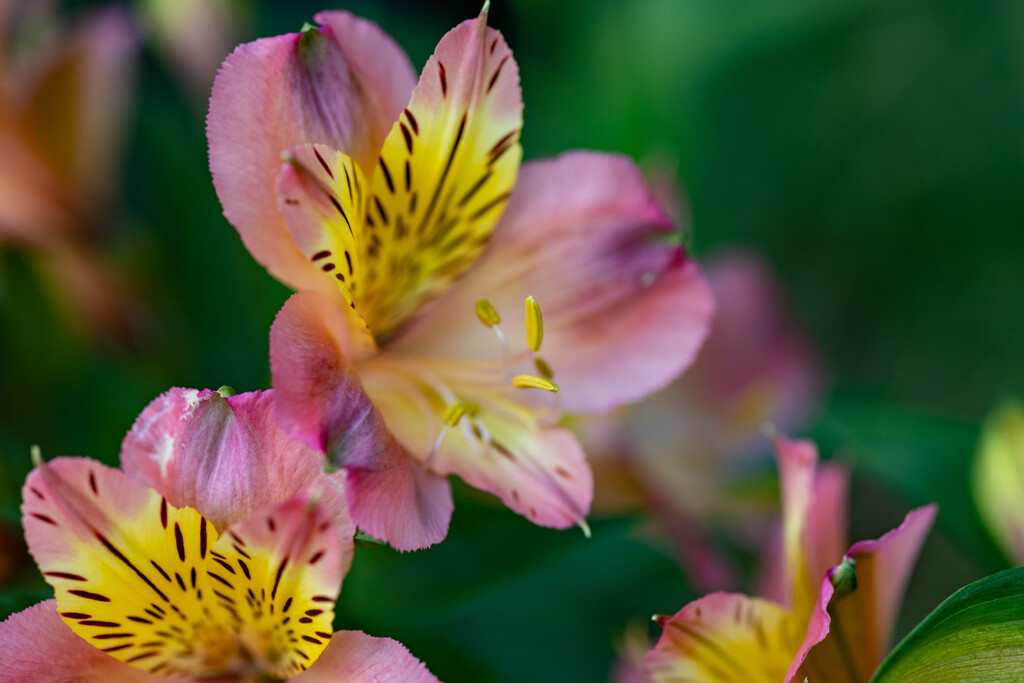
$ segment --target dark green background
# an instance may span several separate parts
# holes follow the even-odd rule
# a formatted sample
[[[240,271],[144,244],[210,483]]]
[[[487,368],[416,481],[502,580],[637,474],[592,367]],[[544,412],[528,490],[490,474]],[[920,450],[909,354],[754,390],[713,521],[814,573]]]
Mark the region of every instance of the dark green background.
[[[699,257],[728,246],[752,246],[773,262],[828,363],[830,390],[812,430],[824,450],[854,461],[853,538],[873,537],[894,526],[910,506],[938,499],[942,508],[904,611],[904,631],[955,588],[1005,566],[973,512],[966,478],[981,416],[1001,397],[1019,391],[1024,369],[1023,272],[1024,164],[1024,3],[979,0],[496,0],[490,22],[504,32],[520,65],[526,107],[523,140],[527,159],[575,148],[611,149],[674,169],[689,198],[688,242]],[[20,488],[33,442],[47,455],[86,454],[114,464],[122,436],[147,402],[171,385],[252,389],[268,386],[267,335],[271,319],[289,293],[253,262],[220,212],[206,165],[205,103],[187,99],[151,51],[143,54],[138,104],[129,130],[121,205],[110,223],[109,248],[136,283],[150,311],[134,349],[83,343],[53,312],[22,253],[0,250],[0,513],[17,525]],[[634,519],[594,521],[594,538],[543,529],[462,495],[448,541],[428,551],[401,556],[385,548],[361,548],[340,600],[339,626],[398,638],[447,681],[602,680],[627,622],[678,609],[693,595],[668,551],[641,542]],[[338,4],[377,21],[404,46],[419,68],[445,30],[480,10],[477,2],[366,2]],[[296,30],[322,6],[318,3],[291,2],[250,6],[242,39]],[[0,596],[0,613],[15,610],[47,595],[32,567]]]

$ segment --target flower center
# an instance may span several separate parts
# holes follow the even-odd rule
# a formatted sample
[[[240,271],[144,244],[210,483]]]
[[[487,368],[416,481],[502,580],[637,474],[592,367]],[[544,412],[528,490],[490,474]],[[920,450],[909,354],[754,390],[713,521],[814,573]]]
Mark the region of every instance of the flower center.
[[[492,331],[497,341],[497,356],[491,360],[387,353],[372,358],[359,370],[365,386],[377,403],[384,406],[385,419],[404,445],[428,466],[432,464],[438,452],[449,439],[457,438],[480,456],[487,457],[492,451],[507,452],[519,432],[535,433],[538,424],[555,424],[562,414],[553,369],[539,354],[543,338],[543,318],[539,304],[531,296],[526,301],[526,346],[520,349],[512,349],[501,325],[501,315],[488,300],[476,301],[475,311],[480,323]],[[406,421],[397,409],[387,410],[387,400],[376,400],[388,393],[403,393],[407,400],[420,404],[417,413],[429,421],[415,434],[403,436],[402,421]],[[527,390],[542,389],[552,398],[541,399]],[[500,436],[495,433],[495,421],[501,421]],[[531,366],[535,372],[519,372]]]

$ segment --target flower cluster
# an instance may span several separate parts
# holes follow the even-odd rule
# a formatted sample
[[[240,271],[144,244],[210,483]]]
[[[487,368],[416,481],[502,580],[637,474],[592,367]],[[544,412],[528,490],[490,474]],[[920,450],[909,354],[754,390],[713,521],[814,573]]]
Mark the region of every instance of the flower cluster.
[[[790,439],[816,410],[823,383],[820,358],[765,261],[741,249],[726,249],[698,265],[683,243],[671,193],[624,156],[583,150],[523,163],[524,112],[518,65],[502,33],[489,25],[489,7],[445,33],[418,76],[405,52],[375,24],[343,11],[323,11],[299,31],[241,44],[212,71],[242,25],[240,8],[200,0],[152,1],[139,8],[137,27],[127,9],[85,13],[78,29],[29,31],[20,24],[49,19],[49,3],[0,2],[0,246],[24,249],[86,327],[129,338],[133,297],[100,248],[117,182],[114,161],[131,89],[132,59],[141,27],[191,95],[210,92],[206,129],[212,183],[225,217],[255,261],[291,291],[259,322],[269,339],[269,388],[251,391],[171,388],[143,408],[121,443],[118,468],[87,457],[45,457],[36,446],[20,496],[25,545],[45,583],[46,599],[0,622],[0,681],[432,682],[439,679],[397,640],[350,629],[341,591],[359,545],[378,545],[395,561],[446,540],[454,511],[453,479],[537,526],[591,536],[591,517],[646,513],[637,537],[652,531],[680,563],[694,592],[668,606],[681,609],[627,635],[615,676],[631,683],[778,681],[1010,680],[1021,672],[1024,567],[995,574],[955,594],[894,648],[897,613],[938,507],[922,494],[900,524],[876,539],[849,544],[846,534],[851,470],[839,461],[821,462],[814,442]],[[1024,406],[1007,401],[985,424],[971,479],[979,514],[958,527],[988,526],[992,536],[972,546],[1024,563]],[[16,541],[0,527],[0,583],[24,564],[4,555]],[[742,564],[760,551],[754,598]]]
[[[672,237],[675,229],[632,161],[613,155],[581,151],[521,165],[522,104],[517,65],[501,33],[487,25],[487,5],[480,15],[445,34],[417,80],[406,55],[377,26],[344,12],[323,12],[303,31],[244,44],[225,60],[213,86],[208,122],[211,171],[225,214],[257,261],[294,291],[270,329],[272,390],[247,393],[172,389],[145,408],[122,444],[120,470],[86,458],[40,458],[24,485],[22,511],[28,547],[56,598],[11,617],[0,628],[10,654],[0,666],[2,680],[149,680],[154,676],[243,680],[435,680],[425,667],[394,641],[333,629],[333,608],[353,555],[356,528],[401,550],[421,549],[445,539],[453,507],[448,475],[457,475],[540,526],[587,528],[594,483],[584,452],[562,416],[606,412],[664,387],[691,363],[707,333],[714,305],[703,272]]]

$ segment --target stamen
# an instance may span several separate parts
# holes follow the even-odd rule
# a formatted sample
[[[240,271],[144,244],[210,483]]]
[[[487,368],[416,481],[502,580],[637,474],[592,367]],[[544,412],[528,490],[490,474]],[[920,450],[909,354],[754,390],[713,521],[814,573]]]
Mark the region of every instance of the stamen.
[[[459,401],[455,403],[447,406],[442,416],[442,422],[446,425],[454,428],[465,414],[466,414],[468,407],[466,403],[462,401]]]
[[[553,371],[549,364],[545,360],[538,356],[534,357],[534,364],[540,376],[549,380],[553,379],[554,375]]]
[[[492,304],[487,299],[481,299],[476,302],[475,307],[476,313],[481,322],[488,327],[492,327],[501,322],[500,316]]]
[[[511,363],[511,353],[506,339],[499,325],[501,319],[499,314],[493,305],[487,299],[480,299],[475,304],[475,311],[478,318],[485,326],[493,330],[501,345],[502,349],[501,374],[503,378],[507,377]]]
[[[536,352],[540,349],[543,338],[543,321],[540,306],[532,296],[528,296],[525,301],[526,325],[527,341],[532,351]]]
[[[427,470],[431,467],[433,459],[435,458],[440,448],[447,430],[448,426],[446,423],[442,423],[437,436],[433,444],[424,461],[424,466]]]
[[[548,379],[531,375],[518,375],[511,380],[514,387],[519,388],[537,388],[556,393],[559,391],[558,385]]]

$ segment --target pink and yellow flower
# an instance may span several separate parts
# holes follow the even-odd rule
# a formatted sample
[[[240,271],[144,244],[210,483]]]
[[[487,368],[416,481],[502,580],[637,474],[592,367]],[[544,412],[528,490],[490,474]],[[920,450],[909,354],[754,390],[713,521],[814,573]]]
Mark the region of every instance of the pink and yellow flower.
[[[373,24],[338,11],[318,14],[319,27],[242,45],[226,61],[214,85],[208,125],[213,178],[226,215],[258,262],[298,292],[286,303],[271,331],[271,356],[279,419],[287,431],[348,471],[347,485],[353,517],[361,528],[403,550],[424,547],[444,538],[453,508],[447,475],[456,474],[538,524],[555,527],[584,526],[592,495],[592,476],[575,437],[555,424],[562,412],[603,412],[664,386],[690,363],[705,334],[713,307],[701,271],[673,240],[673,227],[632,163],[620,157],[581,151],[520,167],[522,112],[518,68],[500,32],[486,26],[486,6],[478,19],[465,21],[443,37],[418,80],[403,52]],[[372,458],[342,458],[353,424],[372,425],[378,449]]]
[[[39,458],[23,489],[23,520],[29,549],[56,596],[0,623],[0,640],[8,652],[0,666],[1,680],[85,681],[221,680],[369,681],[373,680],[436,681],[399,643],[351,631],[332,633],[333,607],[352,557],[354,528],[345,506],[342,482],[322,472],[319,454],[288,438],[273,421],[271,392],[225,397],[210,391],[172,390],[152,403],[140,417],[124,442],[122,458],[130,475],[86,458],[61,457],[45,464]]]
[[[764,681],[821,680],[865,683],[890,648],[897,611],[916,556],[937,512],[934,504],[911,511],[900,526],[876,540],[858,542],[843,554],[845,544],[847,471],[832,465],[817,466],[817,452],[812,443],[779,438],[776,445],[781,480],[783,513],[781,568],[769,574],[768,596],[760,599],[733,593],[714,593],[690,603],[674,616],[657,619],[665,630],[654,649],[645,656],[645,668],[653,681]]]
[[[709,257],[704,265],[716,303],[716,314],[707,340],[690,369],[668,387],[638,403],[606,415],[575,420],[571,423],[593,464],[595,476],[595,511],[618,513],[653,509],[659,530],[673,540],[692,580],[711,591],[728,587],[736,574],[714,549],[704,530],[710,527],[727,530],[735,539],[753,546],[764,530],[764,520],[777,502],[772,494],[750,471],[765,471],[763,425],[771,424],[784,431],[799,427],[814,409],[821,381],[816,352],[792,314],[784,291],[769,266],[753,253],[733,249]]]
[[[98,246],[116,184],[115,168],[123,136],[131,89],[136,40],[129,16],[120,9],[101,10],[86,16],[69,31],[59,32],[44,3],[8,1],[0,9],[0,248],[14,246],[30,256],[66,314],[85,330],[123,338],[132,333],[131,307],[124,283]],[[29,44],[13,44],[26,35],[42,36]],[[30,19],[42,24],[42,31],[26,31]]]

